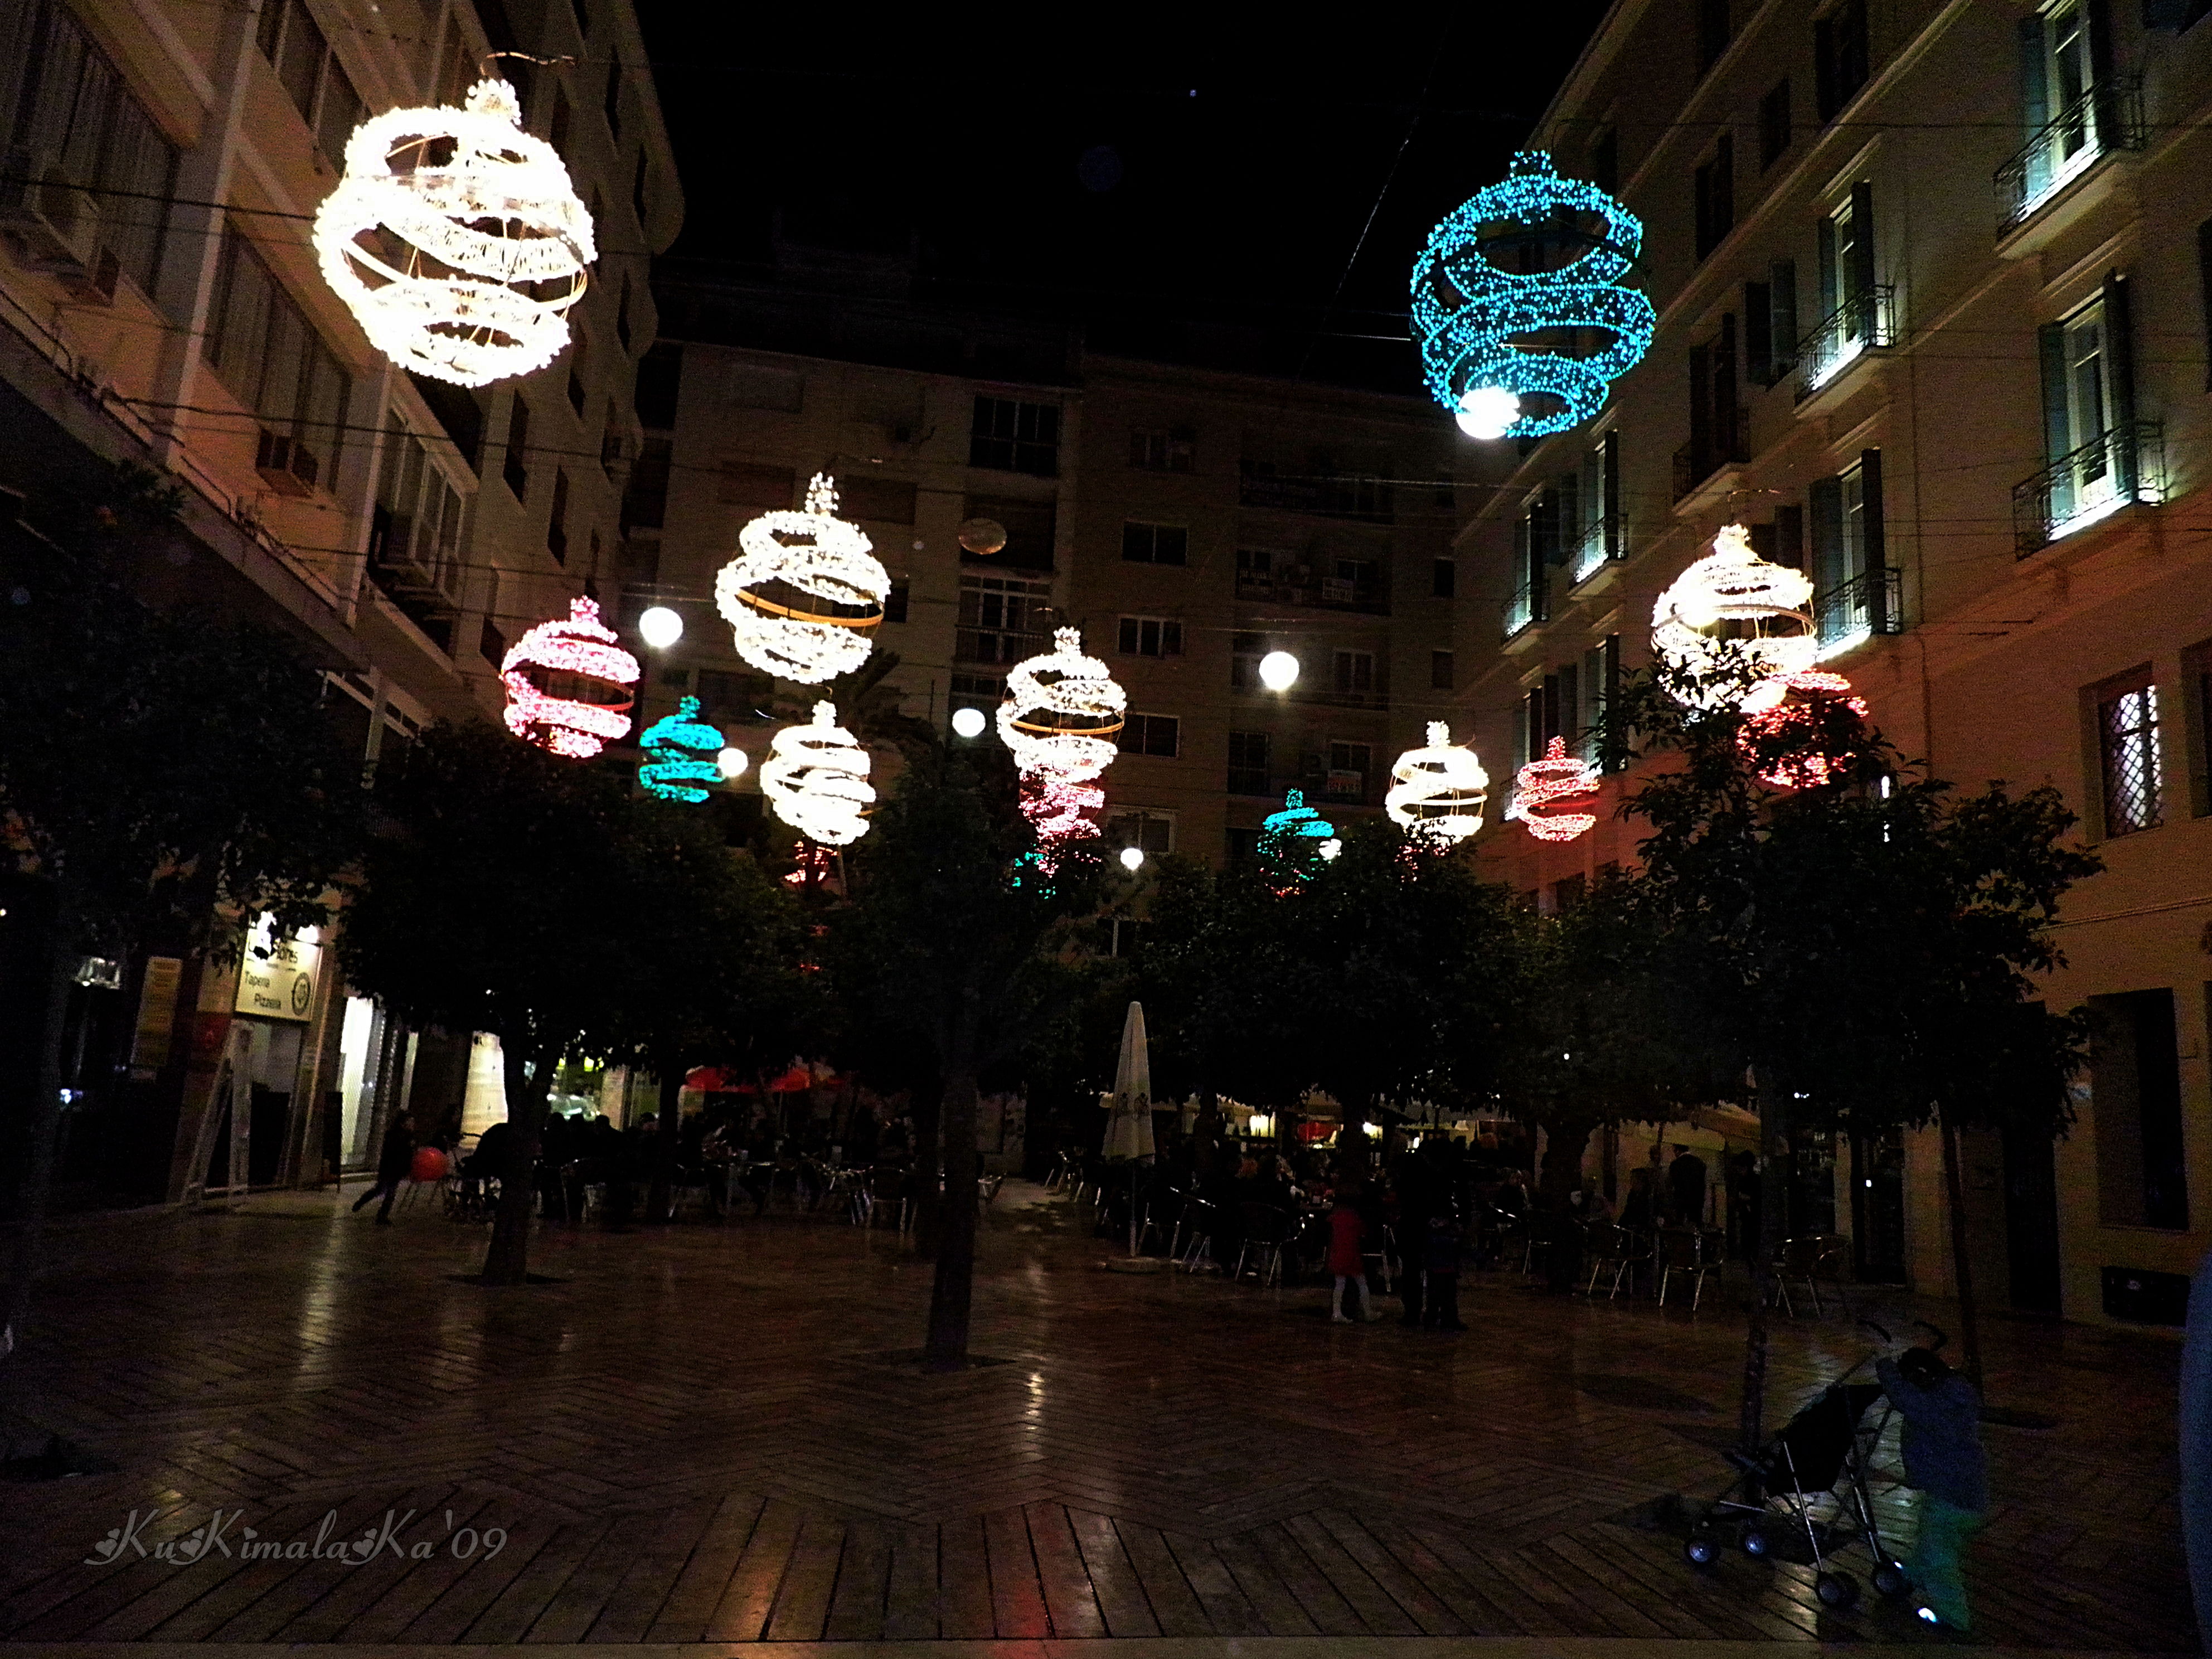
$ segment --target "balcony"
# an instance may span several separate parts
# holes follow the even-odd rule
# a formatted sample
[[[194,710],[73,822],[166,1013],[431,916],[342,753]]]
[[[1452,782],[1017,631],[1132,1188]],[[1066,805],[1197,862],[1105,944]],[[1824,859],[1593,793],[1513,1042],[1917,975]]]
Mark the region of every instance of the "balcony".
[[[1351,518],[1382,525],[1395,522],[1392,486],[1378,479],[1361,477],[1293,477],[1258,471],[1247,462],[1239,474],[1239,506],[1323,516]]]
[[[1876,284],[1850,296],[1799,341],[1796,356],[1802,375],[1795,398],[1802,404],[1869,349],[1889,349],[1894,343],[1894,287],[1889,284]]]
[[[2155,420],[2141,420],[2112,428],[2013,487],[2013,510],[2016,556],[2022,558],[2123,508],[2136,503],[2154,504],[2165,501],[2166,482],[2161,423]]]
[[[1237,592],[1240,599],[1313,608],[1384,615],[1389,613],[1388,596],[1382,584],[1287,572],[1273,574],[1242,571],[1238,572]]]
[[[1579,543],[1570,549],[1571,584],[1577,586],[1591,579],[1608,564],[1624,560],[1626,552],[1618,518],[1607,518],[1589,526]]]
[[[1548,605],[1547,584],[1541,576],[1534,576],[1523,580],[1509,600],[1504,611],[1503,637],[1510,641],[1535,623],[1547,619]]]
[[[1743,434],[1744,422],[1740,410],[1726,432],[1714,434],[1704,442],[1685,445],[1676,450],[1673,457],[1673,501],[1678,507],[1696,493],[1717,472],[1725,467],[1746,464],[1749,460],[1748,447]]]
[[[1993,173],[1993,184],[1998,201],[1997,237],[2001,241],[2048,201],[2110,153],[2142,149],[2145,138],[2142,76],[2134,72],[2115,77],[2108,86],[2091,89],[2066,105]]]
[[[1816,595],[1814,606],[1820,660],[1836,655],[1875,635],[1899,634],[1902,630],[1900,573],[1893,568],[1879,568],[1863,573]]]
[[[1011,632],[965,626],[957,627],[954,661],[968,665],[1010,665],[1051,649],[1051,642],[1048,635]]]

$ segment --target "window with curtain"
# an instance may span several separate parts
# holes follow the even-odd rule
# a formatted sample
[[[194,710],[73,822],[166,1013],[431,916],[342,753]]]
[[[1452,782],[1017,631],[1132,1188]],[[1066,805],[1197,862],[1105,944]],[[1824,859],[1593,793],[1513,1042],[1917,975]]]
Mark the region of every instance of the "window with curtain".
[[[205,348],[207,362],[237,399],[252,412],[264,428],[296,439],[317,458],[324,479],[340,446],[351,381],[339,361],[246,238],[234,230],[225,235]]]
[[[2105,835],[2114,837],[2158,827],[2163,823],[2163,781],[2160,741],[2160,711],[2157,690],[2147,672],[2101,689],[2097,702]]]

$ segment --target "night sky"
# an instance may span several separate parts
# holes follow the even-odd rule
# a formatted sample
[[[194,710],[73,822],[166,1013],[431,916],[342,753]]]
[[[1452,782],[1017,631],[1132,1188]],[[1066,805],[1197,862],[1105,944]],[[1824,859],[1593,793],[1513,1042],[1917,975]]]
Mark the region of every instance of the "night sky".
[[[1405,335],[1407,273],[1431,223],[1502,172],[1602,14],[1604,0],[1557,0],[1540,7],[1338,9],[1317,30],[1288,10],[1255,23],[1231,53],[1180,22],[1207,13],[1168,7],[1100,10],[1091,39],[1062,10],[1027,37],[949,46],[944,27],[898,35],[848,12],[829,32],[808,28],[827,9],[793,7],[785,13],[641,0],[642,21],[688,200],[678,255],[765,268],[777,214],[792,240],[917,253],[922,300],[1073,318],[1109,344],[1163,316],[1267,334],[1276,369],[1413,386],[1411,346],[1357,337]]]

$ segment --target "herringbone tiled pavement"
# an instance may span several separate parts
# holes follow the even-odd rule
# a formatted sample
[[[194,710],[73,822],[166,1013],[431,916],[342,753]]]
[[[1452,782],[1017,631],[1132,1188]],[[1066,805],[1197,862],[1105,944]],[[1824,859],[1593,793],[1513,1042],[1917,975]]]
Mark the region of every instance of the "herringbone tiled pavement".
[[[105,1219],[58,1235],[29,1349],[6,1385],[20,1451],[31,1423],[66,1434],[117,1467],[70,1481],[0,1488],[0,1631],[10,1640],[528,1644],[1139,1636],[1500,1636],[1911,1641],[1920,1630],[1895,1607],[1820,1610],[1803,1566],[1732,1559],[1699,1576],[1635,1512],[1661,1493],[1717,1490],[1741,1334],[1733,1296],[1709,1293],[1703,1316],[1546,1297],[1504,1276],[1470,1281],[1464,1338],[1327,1325],[1316,1292],[1109,1273],[1068,1205],[1013,1186],[991,1216],[977,1286],[976,1352],[1002,1363],[928,1378],[900,1356],[918,1343],[929,1274],[890,1235],[797,1216],[619,1235],[551,1227],[532,1265],[565,1283],[494,1293],[447,1278],[475,1268],[482,1238],[418,1210],[380,1231],[319,1195],[259,1200],[240,1213]],[[2172,1346],[2151,1338],[1993,1322],[1992,1395],[2058,1415],[2055,1432],[1990,1431],[1999,1503],[1974,1558],[1980,1629],[2010,1645],[2194,1650],[2175,1522]],[[1784,1324],[1772,1383],[1776,1419],[1861,1352],[1845,1320]],[[331,1510],[331,1540],[414,1512],[399,1540],[432,1547],[427,1559],[384,1550],[368,1565],[240,1556],[241,1539],[311,1540]],[[242,1512],[208,1559],[84,1560],[135,1510],[143,1545],[187,1536],[216,1510]],[[509,1535],[498,1554],[456,1559],[456,1541],[497,1526]]]

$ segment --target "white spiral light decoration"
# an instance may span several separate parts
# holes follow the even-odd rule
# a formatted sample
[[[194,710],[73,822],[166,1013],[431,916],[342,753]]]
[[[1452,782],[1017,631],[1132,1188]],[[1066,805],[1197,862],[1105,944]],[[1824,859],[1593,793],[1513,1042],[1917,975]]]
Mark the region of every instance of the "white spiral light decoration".
[[[1762,697],[1766,683],[1811,668],[1820,651],[1816,627],[1807,607],[1814,585],[1801,573],[1762,559],[1750,549],[1746,526],[1731,523],[1717,533],[1712,552],[1690,565],[1659,598],[1653,613],[1652,649],[1656,660],[1690,678],[1716,672],[1733,655],[1747,660],[1761,683],[1740,693],[1721,684],[1690,694],[1691,702],[1711,711],[1726,705],[1744,708],[1779,701],[1779,694]]]
[[[1018,663],[1006,675],[1006,698],[997,713],[997,727],[1022,773],[1071,782],[1096,778],[1114,761],[1119,750],[1113,738],[1123,727],[1127,696],[1103,662],[1082,653],[1080,630],[1071,627],[1055,630],[1054,650]]]
[[[1450,742],[1448,724],[1433,720],[1425,726],[1426,746],[1403,752],[1391,769],[1392,784],[1383,801],[1389,817],[1403,828],[1444,843],[1457,842],[1481,829],[1489,779],[1474,750]]]
[[[344,175],[317,213],[311,236],[325,276],[376,347],[403,368],[469,387],[530,373],[550,362],[570,341],[565,313],[582,295],[595,253],[592,223],[556,150],[520,127],[520,98],[508,82],[487,78],[470,88],[465,106],[391,110],[361,123],[346,145]]]
[[[857,526],[836,517],[838,502],[833,477],[817,473],[811,482],[804,510],[773,509],[746,524],[739,533],[740,556],[722,568],[715,581],[718,609],[732,628],[734,649],[748,664],[774,677],[817,684],[859,667],[872,653],[872,629],[881,623],[890,582],[883,565],[872,556],[871,541]]]
[[[778,817],[812,842],[836,847],[851,845],[867,831],[866,813],[877,797],[868,780],[872,758],[851,734],[837,726],[836,706],[826,701],[815,704],[811,724],[782,728],[772,738],[770,756],[760,765],[760,785]]]

